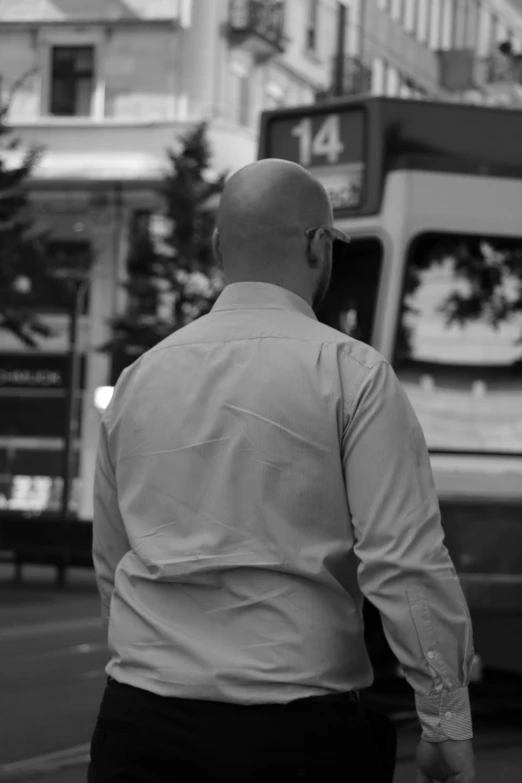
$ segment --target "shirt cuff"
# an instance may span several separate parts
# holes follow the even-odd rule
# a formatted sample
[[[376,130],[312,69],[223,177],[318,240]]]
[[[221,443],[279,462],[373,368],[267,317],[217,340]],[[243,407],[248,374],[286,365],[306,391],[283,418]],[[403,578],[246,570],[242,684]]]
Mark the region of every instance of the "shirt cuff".
[[[415,694],[416,708],[422,728],[422,738],[430,742],[442,742],[449,739],[456,740],[464,740],[473,738],[472,724],[468,688],[462,687],[451,691],[438,694],[423,695]]]

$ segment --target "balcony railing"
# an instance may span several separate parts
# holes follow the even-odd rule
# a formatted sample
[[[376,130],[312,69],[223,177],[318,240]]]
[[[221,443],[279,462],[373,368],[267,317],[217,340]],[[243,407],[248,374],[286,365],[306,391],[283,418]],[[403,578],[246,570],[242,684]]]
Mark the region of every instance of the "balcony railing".
[[[232,45],[244,45],[252,50],[257,59],[263,60],[280,53],[284,50],[285,43],[284,28],[284,0],[230,0],[229,7],[228,29],[229,39]]]
[[[522,85],[522,62],[519,55],[511,57],[507,57],[497,54],[487,60],[485,64],[486,68],[486,81],[489,83],[509,83]]]

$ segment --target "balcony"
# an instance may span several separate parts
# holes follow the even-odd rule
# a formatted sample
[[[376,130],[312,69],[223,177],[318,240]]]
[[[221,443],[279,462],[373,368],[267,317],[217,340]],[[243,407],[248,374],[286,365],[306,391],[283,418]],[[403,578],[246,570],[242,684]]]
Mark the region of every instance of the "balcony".
[[[470,49],[438,51],[439,65],[439,79],[441,87],[451,93],[460,93],[475,89],[477,87],[476,80],[476,62],[474,50]]]
[[[131,0],[85,0],[81,2],[76,0],[28,0],[1,0],[0,5],[0,19],[1,23],[28,26],[43,23],[106,23],[115,22],[120,23],[169,22],[176,21],[181,26],[188,26],[187,14],[184,10],[182,0]]]
[[[522,103],[522,55],[512,52],[509,44],[502,44],[489,57],[477,58],[473,50],[456,50],[439,52],[440,74],[440,85],[458,98],[482,104],[512,108],[519,108]]]
[[[285,47],[286,40],[284,34],[284,0],[230,0],[227,31],[229,41],[232,46],[240,46],[250,51],[258,62],[263,62],[283,52]]]
[[[340,95],[345,96],[354,95],[358,95],[371,92],[372,80],[372,71],[360,60],[351,56],[344,56],[340,75],[341,83],[341,90]],[[338,76],[339,63],[337,57],[332,60],[331,75],[331,88],[327,90],[316,93],[316,102],[320,103],[328,100],[335,96],[335,89]]]

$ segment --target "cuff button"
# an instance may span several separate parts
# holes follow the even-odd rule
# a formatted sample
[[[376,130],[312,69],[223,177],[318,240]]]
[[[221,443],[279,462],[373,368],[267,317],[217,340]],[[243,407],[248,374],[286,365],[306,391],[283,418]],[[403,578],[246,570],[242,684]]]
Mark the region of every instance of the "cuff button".
[[[446,720],[450,720],[453,716],[453,715],[450,711],[446,712],[444,716]]]

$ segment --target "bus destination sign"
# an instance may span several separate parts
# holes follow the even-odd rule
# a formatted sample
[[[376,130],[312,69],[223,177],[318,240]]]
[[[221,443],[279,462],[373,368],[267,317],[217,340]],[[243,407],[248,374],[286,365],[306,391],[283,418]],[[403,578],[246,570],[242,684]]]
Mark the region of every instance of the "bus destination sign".
[[[326,188],[335,212],[358,208],[362,202],[366,170],[365,155],[365,111],[359,107],[344,107],[337,110],[317,111],[283,114],[269,117],[265,127],[264,156],[284,159],[296,162],[307,168]]]

